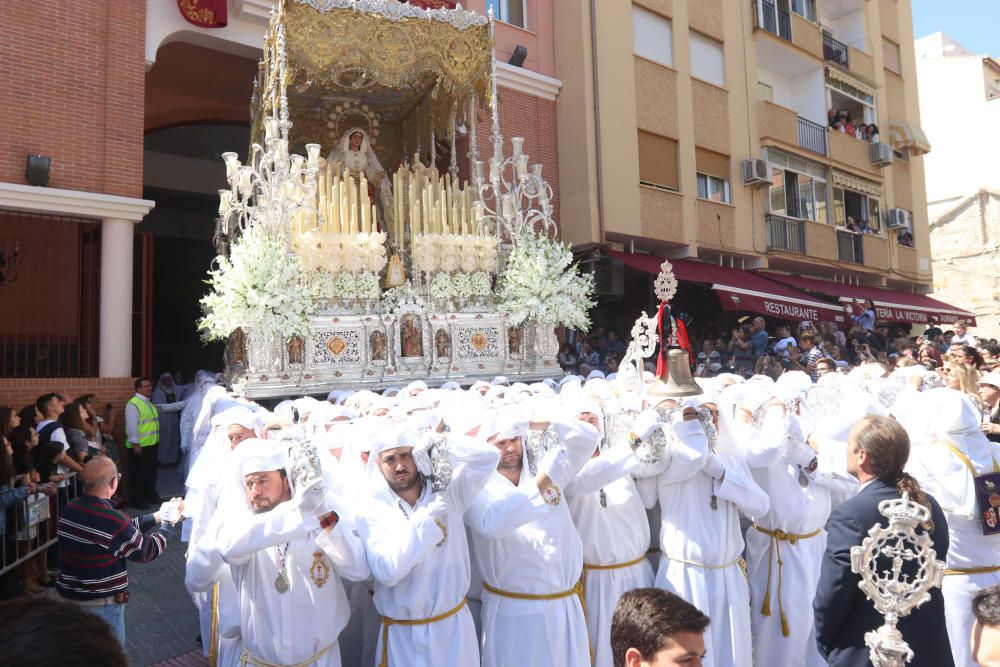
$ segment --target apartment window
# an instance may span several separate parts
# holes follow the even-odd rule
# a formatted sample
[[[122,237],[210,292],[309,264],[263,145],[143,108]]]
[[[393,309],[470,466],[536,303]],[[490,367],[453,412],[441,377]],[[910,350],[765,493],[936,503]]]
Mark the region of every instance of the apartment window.
[[[723,47],[722,43],[692,31],[690,35],[691,67],[692,76],[720,87],[725,87],[725,71]]]
[[[679,191],[677,142],[672,139],[640,130],[638,134],[638,144],[640,183],[675,191]]]
[[[672,24],[670,20],[643,8],[633,5],[632,8],[634,52],[638,56],[669,67],[673,67],[672,30]]]
[[[884,68],[897,74],[902,75],[900,49],[899,45],[884,37],[882,39],[883,51]]]
[[[697,197],[723,203],[731,203],[731,196],[729,176],[729,157],[719,153],[698,147],[696,147]]]
[[[833,187],[834,220],[837,227],[849,227],[848,222],[852,223],[856,231],[863,231],[865,226],[873,233],[881,233],[881,215],[879,198],[845,188]]]
[[[526,22],[527,10],[526,8],[527,0],[487,0],[487,7],[493,9],[494,14],[500,21],[523,28],[527,27]]]
[[[877,123],[873,95],[839,79],[834,79],[827,76],[826,85],[828,101],[828,109],[847,110],[850,114],[852,120],[855,125],[862,123],[866,124]]]
[[[773,167],[774,178],[766,201],[768,212],[786,217],[811,220],[823,223],[827,223],[827,187],[826,166],[769,147],[764,149],[764,157]]]
[[[788,2],[791,12],[799,15],[811,22],[816,22],[816,7],[815,0],[779,0],[778,5],[780,7]]]

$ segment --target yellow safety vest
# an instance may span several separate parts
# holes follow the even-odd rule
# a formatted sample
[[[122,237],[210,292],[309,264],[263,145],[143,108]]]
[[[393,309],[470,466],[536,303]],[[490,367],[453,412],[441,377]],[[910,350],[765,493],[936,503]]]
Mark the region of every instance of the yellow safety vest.
[[[159,440],[159,429],[158,412],[155,406],[151,403],[143,400],[134,395],[127,403],[135,406],[138,411],[139,420],[138,425],[138,438],[140,447],[146,447],[157,445]]]

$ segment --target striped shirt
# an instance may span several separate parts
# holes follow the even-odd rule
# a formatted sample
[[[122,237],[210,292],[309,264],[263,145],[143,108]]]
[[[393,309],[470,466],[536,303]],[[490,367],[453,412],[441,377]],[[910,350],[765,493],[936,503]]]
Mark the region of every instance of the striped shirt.
[[[58,523],[59,572],[56,589],[64,597],[72,599],[93,599],[107,597],[128,587],[126,559],[136,562],[148,562],[158,557],[165,549],[172,532],[169,524],[164,523],[147,537],[144,533],[155,525],[154,514],[148,514],[131,519],[121,512],[114,509],[107,500],[85,494],[65,505]]]

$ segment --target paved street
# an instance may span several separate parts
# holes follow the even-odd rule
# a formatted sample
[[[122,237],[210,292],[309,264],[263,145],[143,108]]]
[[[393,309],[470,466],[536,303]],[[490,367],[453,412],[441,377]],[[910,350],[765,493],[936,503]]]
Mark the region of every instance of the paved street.
[[[132,666],[139,667],[164,663],[159,667],[185,667],[208,664],[201,656],[196,639],[199,633],[198,614],[184,588],[185,545],[179,541],[179,534],[171,540],[165,554],[150,564],[129,563],[130,601],[126,606],[126,620],[127,650]],[[162,496],[182,494],[183,487],[175,470],[161,467],[158,478],[158,490]]]

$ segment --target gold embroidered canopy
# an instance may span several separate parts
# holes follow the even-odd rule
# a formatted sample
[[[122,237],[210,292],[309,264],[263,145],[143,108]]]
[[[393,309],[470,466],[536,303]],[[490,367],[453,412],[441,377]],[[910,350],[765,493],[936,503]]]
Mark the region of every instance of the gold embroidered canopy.
[[[348,128],[359,126],[367,130],[375,153],[388,169],[419,149],[427,156],[433,139],[449,139],[456,123],[463,123],[472,104],[490,100],[491,52],[489,21],[481,15],[458,9],[426,9],[392,0],[283,0],[276,9],[266,41],[253,104],[253,140],[261,138],[260,118],[267,113],[277,116],[281,93],[279,84],[283,64],[288,113],[293,125],[289,138],[294,151],[309,142],[321,143],[324,153],[330,150]]]

